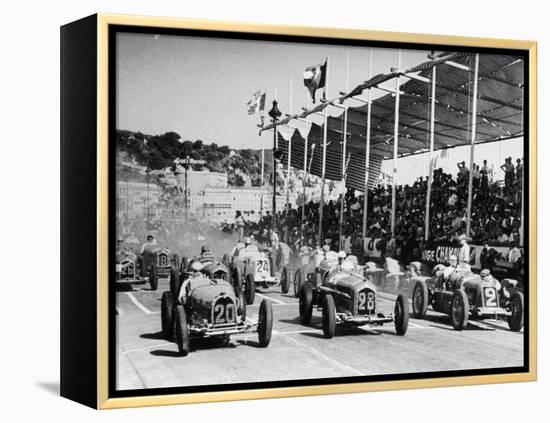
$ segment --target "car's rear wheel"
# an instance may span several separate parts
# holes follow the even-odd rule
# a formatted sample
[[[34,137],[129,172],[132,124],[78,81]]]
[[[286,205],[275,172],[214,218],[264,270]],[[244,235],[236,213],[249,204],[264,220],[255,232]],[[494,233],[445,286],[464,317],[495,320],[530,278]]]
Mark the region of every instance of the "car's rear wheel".
[[[238,267],[234,267],[231,271],[231,282],[234,288],[236,295],[239,296],[242,292],[242,284],[241,273]]]
[[[255,296],[255,289],[256,287],[254,278],[253,274],[249,273],[246,277],[245,286],[245,293],[246,303],[251,306],[254,302]]]
[[[296,298],[300,297],[301,290],[303,282],[303,274],[301,269],[298,269],[295,273],[293,284],[294,288],[294,294]]]
[[[152,264],[149,271],[149,277],[150,287],[152,291],[156,291],[158,288],[158,274],[156,264]]]
[[[273,316],[272,307],[271,302],[264,299],[260,305],[258,321],[258,335],[259,343],[261,347],[267,347],[270,342],[272,334]]]
[[[396,300],[394,308],[394,322],[395,328],[397,335],[402,336],[406,334],[408,328],[409,316],[408,300],[404,294],[399,294]]]
[[[322,307],[322,319],[323,333],[325,338],[329,339],[333,337],[335,333],[336,319],[336,310],[334,300],[331,294],[327,294],[323,296]]]
[[[161,324],[163,337],[167,340],[172,341],[174,336],[174,323],[173,318],[174,298],[169,290],[162,293],[161,302]]]
[[[302,325],[309,325],[311,321],[313,306],[313,294],[311,286],[308,284],[304,284],[301,288],[299,303],[299,308],[300,320]]]
[[[423,280],[418,280],[415,285],[413,292],[412,303],[413,317],[419,319],[424,318],[427,312],[428,302],[428,288],[426,282]]]
[[[174,298],[177,298],[179,293],[180,283],[180,275],[176,268],[172,267],[170,274],[170,291]]]
[[[174,308],[175,329],[175,333],[176,343],[178,347],[178,350],[182,356],[186,356],[189,352],[190,343],[189,340],[189,333],[188,329],[186,312],[182,304],[177,304]]]
[[[509,303],[509,308],[512,314],[508,318],[508,324],[511,331],[518,332],[523,328],[524,324],[524,297],[522,292],[517,291],[512,294]]]
[[[280,283],[281,287],[281,291],[285,294],[288,293],[290,284],[291,282],[289,279],[291,275],[291,270],[286,266],[282,269]]]
[[[465,292],[461,290],[455,290],[452,297],[451,304],[451,311],[450,316],[452,325],[455,330],[460,331],[466,328],[468,323],[469,311],[469,304],[467,296]]]

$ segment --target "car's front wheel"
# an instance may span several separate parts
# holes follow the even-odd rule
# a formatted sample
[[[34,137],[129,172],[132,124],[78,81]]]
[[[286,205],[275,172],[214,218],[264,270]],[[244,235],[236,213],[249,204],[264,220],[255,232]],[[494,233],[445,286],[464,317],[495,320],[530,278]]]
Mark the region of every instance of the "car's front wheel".
[[[254,302],[255,296],[255,289],[256,287],[254,278],[253,274],[249,273],[246,277],[245,286],[245,293],[246,303],[251,306]]]
[[[523,328],[524,324],[524,297],[522,292],[517,291],[512,294],[509,303],[509,308],[512,314],[508,318],[508,324],[511,331],[518,332]]]
[[[308,284],[304,284],[306,285],[302,285],[299,302],[299,311],[301,324],[306,326],[310,324],[312,315],[313,305],[313,295],[311,286]]]
[[[161,302],[161,325],[163,337],[167,340],[172,341],[174,336],[173,311],[174,303],[172,294],[169,290],[162,293]]]
[[[298,269],[295,273],[293,284],[294,288],[294,294],[296,298],[300,297],[300,294],[303,282],[303,274],[301,269]]]
[[[402,336],[406,334],[408,328],[409,316],[409,312],[408,301],[407,297],[403,294],[399,294],[395,303],[394,310],[394,322],[397,335]]]
[[[177,297],[179,293],[180,283],[180,278],[179,273],[176,269],[175,267],[172,267],[170,274],[170,283],[169,281],[170,290],[171,294],[175,297]]]
[[[428,288],[426,282],[423,280],[418,280],[415,285],[413,292],[412,302],[413,318],[420,319],[424,318],[427,312],[428,302]]]
[[[291,277],[291,270],[286,266],[282,268],[280,283],[281,287],[281,291],[285,294],[288,293],[290,285],[291,282],[289,278]]]
[[[258,333],[259,345],[262,347],[267,347],[270,342],[272,334],[273,316],[272,307],[271,302],[264,299],[260,305],[258,321]]]
[[[179,353],[183,356],[187,356],[190,347],[188,326],[186,312],[182,304],[177,304],[174,308],[175,329],[175,333],[176,343],[177,344]]]
[[[460,331],[466,328],[468,323],[469,311],[469,304],[468,299],[466,293],[462,290],[456,290],[453,294],[451,302],[451,321],[452,325],[455,330]]]
[[[323,333],[325,338],[329,339],[333,337],[335,333],[336,319],[336,309],[334,299],[331,294],[327,294],[323,296],[322,308],[322,319]]]

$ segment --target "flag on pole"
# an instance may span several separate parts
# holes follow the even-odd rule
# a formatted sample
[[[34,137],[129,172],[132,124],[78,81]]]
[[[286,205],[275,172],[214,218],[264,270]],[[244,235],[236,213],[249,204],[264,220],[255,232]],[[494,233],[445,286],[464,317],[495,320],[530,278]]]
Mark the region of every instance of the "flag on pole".
[[[315,102],[315,96],[316,90],[325,87],[326,79],[326,72],[327,64],[326,60],[324,64],[320,64],[306,68],[303,74],[304,82],[305,87],[309,90],[314,104]]]
[[[260,91],[256,91],[258,92],[254,93],[252,99],[245,104],[248,106],[248,115],[252,115],[259,112],[264,110],[265,106],[265,101],[266,95],[265,91],[262,95]]]

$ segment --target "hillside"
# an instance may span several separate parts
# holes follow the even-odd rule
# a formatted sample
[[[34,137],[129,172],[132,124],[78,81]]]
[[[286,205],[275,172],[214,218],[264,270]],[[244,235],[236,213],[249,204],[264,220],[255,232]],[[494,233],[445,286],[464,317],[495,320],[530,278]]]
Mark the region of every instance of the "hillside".
[[[220,146],[215,143],[205,143],[201,140],[192,141],[186,140],[182,141],[180,135],[172,131],[161,135],[147,135],[140,132],[135,132],[127,130],[116,130],[116,147],[118,156],[123,155],[134,160],[137,165],[148,167],[152,170],[157,170],[172,166],[175,159],[188,156],[192,159],[206,160],[206,168],[212,171],[228,173],[228,184],[234,186],[261,186],[261,150],[244,149],[232,150],[228,145]],[[265,150],[265,168],[264,177],[266,185],[271,185],[272,177],[272,150]],[[280,177],[277,185],[283,184]]]

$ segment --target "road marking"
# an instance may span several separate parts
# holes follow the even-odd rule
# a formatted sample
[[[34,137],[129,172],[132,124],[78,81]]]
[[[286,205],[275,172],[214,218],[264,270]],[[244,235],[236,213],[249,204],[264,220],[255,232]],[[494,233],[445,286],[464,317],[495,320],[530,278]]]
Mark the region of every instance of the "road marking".
[[[285,339],[287,339],[293,342],[304,349],[309,350],[312,355],[322,359],[329,362],[338,367],[346,371],[356,375],[362,375],[364,373],[354,368],[339,362],[339,361],[335,360],[328,356],[313,348],[308,345],[298,341],[291,337]]]
[[[284,305],[287,304],[281,301],[265,295],[258,293],[255,294],[260,297],[271,301],[277,304],[282,305]]]
[[[146,314],[157,314],[155,313],[154,313],[148,309],[140,302],[135,297],[131,292],[126,292],[126,294],[132,302],[135,305]]]
[[[164,344],[159,344],[138,348],[124,351],[120,352],[121,356],[126,356],[126,355],[131,353],[149,350],[155,348],[164,347],[173,345],[175,344],[169,343],[162,343]]]

